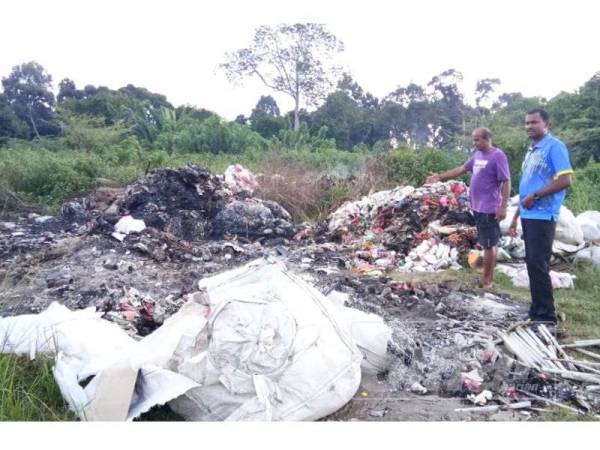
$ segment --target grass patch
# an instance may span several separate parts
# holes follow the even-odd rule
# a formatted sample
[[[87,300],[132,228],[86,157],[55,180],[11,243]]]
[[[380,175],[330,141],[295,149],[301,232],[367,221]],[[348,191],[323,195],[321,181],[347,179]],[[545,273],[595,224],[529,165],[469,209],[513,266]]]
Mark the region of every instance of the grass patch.
[[[589,414],[582,415],[560,408],[554,408],[550,411],[542,414],[536,418],[536,421],[545,422],[596,422],[600,421],[599,417]]]
[[[564,312],[566,316],[566,320],[564,326],[570,337],[587,338],[600,338],[600,271],[590,266],[577,267],[574,272],[578,278],[575,281],[575,289],[563,289],[555,291],[555,300],[558,313]]]
[[[77,420],[76,416],[69,411],[54,380],[52,372],[52,362],[47,359],[42,359],[31,361],[24,357],[0,354],[0,421],[70,421]]]

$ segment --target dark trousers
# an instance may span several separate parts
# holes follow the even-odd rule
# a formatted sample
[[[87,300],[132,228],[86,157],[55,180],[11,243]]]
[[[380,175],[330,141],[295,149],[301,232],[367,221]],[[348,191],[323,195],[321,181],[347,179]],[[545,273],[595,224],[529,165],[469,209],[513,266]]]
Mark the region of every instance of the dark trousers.
[[[550,269],[550,260],[552,252],[552,246],[554,239],[556,227],[556,221],[551,221],[528,219],[521,219],[526,253],[526,262],[530,283],[530,289],[532,301],[529,313],[530,320],[541,321],[556,322],[552,283],[549,273]]]

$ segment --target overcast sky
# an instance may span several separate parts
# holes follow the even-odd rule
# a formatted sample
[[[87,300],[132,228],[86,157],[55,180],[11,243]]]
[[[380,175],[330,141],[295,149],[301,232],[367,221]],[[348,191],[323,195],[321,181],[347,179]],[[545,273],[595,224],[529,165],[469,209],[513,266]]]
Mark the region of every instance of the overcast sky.
[[[550,1],[527,0],[479,1],[414,1],[250,0],[182,1],[85,0],[75,1],[53,0],[40,1],[20,0],[0,4],[0,76],[6,76],[14,65],[31,60],[40,62],[53,77],[55,87],[63,77],[70,77],[80,88],[87,84],[104,85],[115,89],[130,83],[165,95],[175,105],[190,104],[209,109],[231,119],[241,113],[248,115],[261,94],[270,93],[257,82],[246,83],[243,87],[232,87],[217,67],[223,60],[224,53],[248,45],[257,25],[287,22],[317,22],[325,24],[346,46],[342,62],[363,87],[377,96],[384,96],[398,86],[413,82],[424,84],[444,69],[455,68],[465,75],[465,92],[472,91],[477,79],[492,77],[502,79],[502,91],[519,91],[525,94],[550,97],[561,91],[573,91],[600,69],[599,8],[588,0]],[[280,95],[275,95],[282,109],[289,109],[292,103]]]

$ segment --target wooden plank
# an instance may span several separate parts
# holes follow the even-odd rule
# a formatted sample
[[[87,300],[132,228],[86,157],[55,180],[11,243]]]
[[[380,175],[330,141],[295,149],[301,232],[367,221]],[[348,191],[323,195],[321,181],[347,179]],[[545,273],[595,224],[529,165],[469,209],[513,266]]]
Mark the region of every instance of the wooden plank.
[[[591,340],[584,340],[574,341],[573,343],[569,344],[565,344],[564,343],[563,348],[576,348],[587,347],[600,346],[600,339],[593,339]]]
[[[579,348],[574,348],[574,350],[578,352],[594,359],[600,360],[600,355],[596,353],[586,350]]]
[[[568,406],[550,399],[545,398],[524,390],[518,389],[516,390],[537,400],[542,401],[548,404],[556,406],[573,412],[577,414],[584,414],[584,412],[575,408]]]

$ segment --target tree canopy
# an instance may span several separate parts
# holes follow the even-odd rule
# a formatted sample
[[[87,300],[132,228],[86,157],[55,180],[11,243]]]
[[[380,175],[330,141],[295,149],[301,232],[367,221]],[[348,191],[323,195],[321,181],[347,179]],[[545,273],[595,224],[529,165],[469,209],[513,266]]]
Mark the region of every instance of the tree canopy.
[[[294,102],[294,129],[298,130],[300,125],[299,112],[302,102],[308,106],[315,106],[335,84],[339,68],[332,64],[335,54],[343,50],[343,44],[321,24],[311,23],[297,23],[292,25],[284,24],[273,26],[261,26],[256,29],[252,43],[248,46],[227,54],[226,61],[221,65],[230,81],[239,80],[248,77],[257,77],[264,85],[273,90],[290,96]]]

